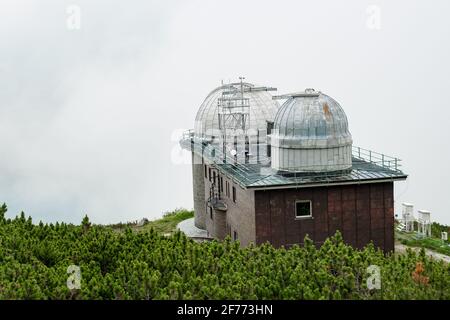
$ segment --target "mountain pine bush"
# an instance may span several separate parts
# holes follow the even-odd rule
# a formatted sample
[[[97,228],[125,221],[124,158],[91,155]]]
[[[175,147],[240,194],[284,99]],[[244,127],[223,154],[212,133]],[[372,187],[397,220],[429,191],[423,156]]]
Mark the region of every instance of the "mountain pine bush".
[[[195,243],[178,232],[170,237],[165,237],[152,230],[145,232],[134,232],[129,228],[124,232],[116,232],[110,228],[91,224],[86,216],[80,226],[62,223],[52,224],[34,224],[23,215],[13,219],[5,219],[6,205],[0,208],[0,299],[450,299],[450,265],[426,257],[424,251],[417,253],[409,251],[404,255],[385,255],[371,245],[362,250],[356,250],[345,244],[339,233],[327,240],[318,250],[307,237],[303,247],[295,246],[289,249],[276,249],[269,244],[240,248],[239,243],[227,239],[223,242]],[[67,269],[71,264],[81,268],[81,288],[70,290],[67,286]],[[379,265],[381,273],[381,290],[367,288],[368,265]]]

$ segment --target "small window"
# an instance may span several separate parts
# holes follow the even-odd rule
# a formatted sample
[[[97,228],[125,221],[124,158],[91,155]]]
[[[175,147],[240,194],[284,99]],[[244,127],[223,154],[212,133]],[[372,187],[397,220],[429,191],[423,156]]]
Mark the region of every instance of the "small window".
[[[233,198],[233,202],[236,202],[236,189],[233,185],[232,191],[233,195],[232,193]]]
[[[295,202],[295,210],[296,218],[303,218],[312,217],[311,202],[310,200],[301,200]]]
[[[238,239],[238,235],[236,231],[234,231],[233,235],[233,239],[236,241]]]
[[[206,163],[204,167],[205,174],[205,178],[208,178],[208,171]]]
[[[212,207],[209,207],[210,214],[210,218],[213,219],[213,211]]]
[[[209,181],[213,180],[212,179],[211,168],[209,168],[208,171],[209,177]]]
[[[223,177],[220,177],[220,189],[219,187],[221,194],[223,191]]]
[[[213,183],[216,184],[216,173],[217,172],[213,171]]]
[[[272,133],[272,131],[274,127],[274,122],[268,121],[267,122],[267,135],[273,134]]]

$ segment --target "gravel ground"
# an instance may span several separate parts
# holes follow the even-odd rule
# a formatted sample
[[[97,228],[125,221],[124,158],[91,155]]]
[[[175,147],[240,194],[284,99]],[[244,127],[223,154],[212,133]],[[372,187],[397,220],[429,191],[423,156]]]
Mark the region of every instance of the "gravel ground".
[[[432,257],[435,259],[441,260],[447,263],[450,263],[450,256],[445,255],[428,249],[425,249],[425,251],[427,255]],[[415,251],[420,251],[420,248],[416,247],[409,247],[402,244],[397,244],[396,243],[395,248],[396,253],[405,253],[407,248],[409,248]]]

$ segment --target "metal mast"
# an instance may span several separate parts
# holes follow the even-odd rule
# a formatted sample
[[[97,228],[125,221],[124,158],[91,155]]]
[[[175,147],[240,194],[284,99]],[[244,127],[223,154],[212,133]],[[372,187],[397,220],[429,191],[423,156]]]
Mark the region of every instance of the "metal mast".
[[[244,97],[244,82],[243,84],[244,77],[239,77],[240,81],[239,89],[232,85],[228,85],[227,88],[222,91],[222,95],[218,100],[219,128],[222,132],[222,136],[224,160],[225,163],[228,151],[226,149],[231,149],[235,162],[237,162],[237,141],[238,135],[243,134],[244,138],[247,139],[247,131],[250,119],[250,105],[249,98]],[[228,148],[228,138],[233,139],[231,143],[235,144],[232,148]]]

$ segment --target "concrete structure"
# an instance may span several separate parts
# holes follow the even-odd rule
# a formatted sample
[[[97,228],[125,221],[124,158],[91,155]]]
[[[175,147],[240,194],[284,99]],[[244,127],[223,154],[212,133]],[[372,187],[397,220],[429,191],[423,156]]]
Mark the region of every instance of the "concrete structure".
[[[394,250],[394,181],[403,180],[407,177],[400,169],[400,160],[395,158],[353,146],[345,113],[337,102],[323,93],[309,89],[303,92],[274,97],[287,100],[278,110],[276,100],[272,100],[270,93],[274,88],[244,84],[241,79],[241,83],[221,86],[213,91],[202,105],[196,119],[196,128],[185,133],[180,142],[181,146],[193,152],[195,226],[206,229],[208,236],[222,240],[228,236],[245,246],[251,243],[260,244],[268,241],[277,247],[301,244],[307,234],[318,246],[338,230],[342,233],[345,241],[358,249],[372,242],[387,252]]]
[[[177,226],[177,229],[183,232],[189,237],[194,239],[198,241],[207,241],[212,239],[208,236],[206,229],[201,229],[196,227],[195,224],[195,218],[192,218],[181,221]]]
[[[204,168],[202,157],[192,151],[192,161],[193,183],[194,211],[196,212],[195,217],[195,226],[202,229],[206,229],[206,215],[205,211],[206,209],[204,200],[205,200]]]

